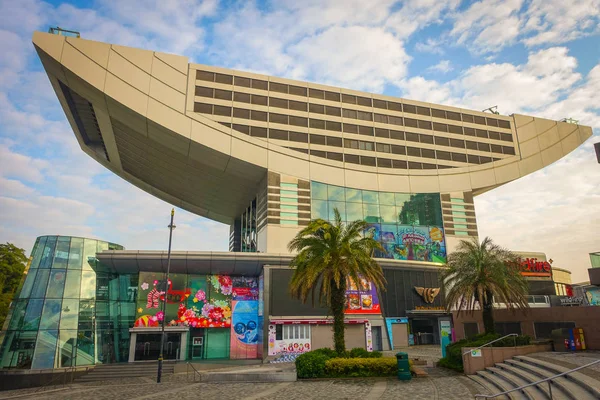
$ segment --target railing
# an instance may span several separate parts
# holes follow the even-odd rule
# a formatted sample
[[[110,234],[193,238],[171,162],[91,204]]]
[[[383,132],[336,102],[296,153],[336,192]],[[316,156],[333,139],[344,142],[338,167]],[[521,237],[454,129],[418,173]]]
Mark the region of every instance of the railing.
[[[61,28],[57,26],[58,27],[50,27],[48,33],[56,34],[57,35],[73,37],[80,38],[80,32],[76,31],[68,30]]]
[[[193,381],[196,382],[196,376],[197,374],[200,378],[201,376],[201,374],[191,363],[187,362],[186,365],[186,380],[189,380],[189,371],[190,367],[192,368],[193,372]]]
[[[478,347],[471,349],[467,351],[462,354],[463,356],[469,353],[471,353],[471,351],[476,350],[489,345],[496,342],[501,340],[507,337],[514,336],[514,345],[516,348],[516,337],[519,335],[515,333],[511,333],[511,334],[506,335],[494,340],[484,344]]]
[[[600,363],[600,359],[595,361],[587,364],[570,370],[547,378],[543,379],[512,389],[492,395],[476,394],[474,398],[493,398],[510,393],[515,391],[519,391],[531,386],[538,385],[544,382],[548,382],[548,384],[550,399],[551,400],[553,399],[551,381],[559,377],[564,376],[577,371],[591,366]]]

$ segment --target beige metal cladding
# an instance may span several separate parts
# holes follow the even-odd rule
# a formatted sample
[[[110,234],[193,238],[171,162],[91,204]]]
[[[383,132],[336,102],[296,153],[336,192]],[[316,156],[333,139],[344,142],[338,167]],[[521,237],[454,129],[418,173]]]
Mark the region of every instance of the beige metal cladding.
[[[591,128],[583,126],[518,115],[507,117],[402,99],[188,63],[185,57],[74,38],[35,32],[33,42],[80,145],[85,152],[115,173],[153,195],[197,214],[226,223],[242,212],[269,171],[303,180],[371,190],[402,192],[472,192],[477,194],[518,178],[550,164],[571,151],[591,136]],[[88,102],[101,137],[101,146],[92,147],[79,121],[80,116],[68,92]],[[305,143],[302,135],[294,135],[299,141],[292,143],[276,138],[251,136],[232,128],[232,124],[256,126],[260,136],[271,129],[325,137],[325,143]],[[224,98],[214,90],[229,91],[234,89],[244,94],[277,97],[274,106],[248,103],[238,105],[234,99]],[[245,87],[227,79],[208,81],[197,80],[197,70],[268,82],[269,87]],[[225,108],[234,106],[252,111],[282,115],[262,121],[243,118],[245,111],[235,116],[219,115]],[[512,136],[510,143],[488,134],[478,136],[476,118],[504,121],[488,131]],[[360,135],[360,126],[388,131],[389,137],[374,136],[368,139]],[[333,131],[304,125],[305,118],[332,123]],[[315,103],[316,114],[300,110],[303,92],[308,94],[305,103]],[[390,151],[392,145],[415,149],[413,154],[395,154]],[[196,96],[197,85],[213,90],[213,98]],[[339,110],[349,109],[340,116],[327,114],[327,108],[337,101]],[[372,141],[375,147],[347,142],[349,147],[339,146],[340,140]],[[194,111],[195,103],[204,103],[211,107],[211,114]],[[452,148],[452,140],[470,142],[473,148]],[[503,143],[514,149],[514,155],[490,146]],[[368,113],[386,115],[378,121],[368,121]],[[379,158],[390,160],[392,168],[376,164]],[[431,165],[434,169],[411,169],[410,165]],[[278,91],[286,85],[307,90]],[[392,136],[392,130],[408,132],[401,138]],[[322,99],[309,96],[311,92],[324,94]],[[457,122],[456,114],[472,116]],[[420,109],[431,109],[430,115],[419,114]],[[364,158],[368,166],[351,162]],[[339,93],[340,99],[331,97],[325,93]],[[347,122],[351,132],[344,132],[343,124]],[[471,163],[469,156],[484,163]],[[340,154],[327,159],[328,152]],[[275,107],[287,103],[288,109]],[[464,130],[459,139],[458,126]],[[435,153],[437,158],[424,159]],[[359,134],[352,133],[356,125]],[[343,128],[337,131],[336,122]]]

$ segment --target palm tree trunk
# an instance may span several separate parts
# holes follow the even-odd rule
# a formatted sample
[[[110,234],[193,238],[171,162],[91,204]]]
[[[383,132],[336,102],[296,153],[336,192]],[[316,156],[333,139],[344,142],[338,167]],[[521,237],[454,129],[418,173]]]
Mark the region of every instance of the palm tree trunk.
[[[493,301],[492,294],[488,293],[484,302],[483,301],[482,313],[482,317],[484,326],[484,330],[486,334],[495,333],[495,330],[493,314]]]
[[[333,291],[332,289],[331,308],[332,314],[334,319],[333,328],[334,349],[338,354],[342,354],[346,351],[345,340],[344,309],[345,307],[345,287],[337,288],[333,282],[332,283]]]

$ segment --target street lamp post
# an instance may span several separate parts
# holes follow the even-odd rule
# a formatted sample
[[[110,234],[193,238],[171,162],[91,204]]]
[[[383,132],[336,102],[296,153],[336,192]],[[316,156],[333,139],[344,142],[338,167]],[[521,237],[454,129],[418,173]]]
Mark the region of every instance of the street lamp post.
[[[170,224],[168,227],[170,231],[169,236],[168,252],[166,277],[164,281],[164,299],[162,305],[162,312],[163,316],[161,326],[161,333],[160,352],[158,360],[157,383],[161,383],[162,372],[164,351],[165,333],[166,309],[168,285],[169,279],[170,266],[171,256],[171,249],[172,237],[173,229],[176,227],[173,222],[174,220],[174,207],[171,212],[171,217]]]

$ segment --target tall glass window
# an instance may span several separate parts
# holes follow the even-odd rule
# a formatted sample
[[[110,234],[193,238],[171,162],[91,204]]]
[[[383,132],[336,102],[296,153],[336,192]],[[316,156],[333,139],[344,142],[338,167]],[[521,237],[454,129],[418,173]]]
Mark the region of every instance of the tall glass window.
[[[311,181],[311,218],[320,218],[334,221],[334,210],[337,208],[344,223],[362,219],[368,223],[369,227],[364,234],[371,234],[382,244],[386,251],[376,253],[377,257],[445,263],[446,259],[446,250],[440,197],[439,193],[403,193],[383,192],[348,188]],[[460,208],[464,205],[455,205]]]
[[[59,236],[44,236],[37,239],[31,254],[32,258],[30,269],[25,279],[18,298],[13,303],[4,340],[0,348],[0,367],[35,368],[55,368],[76,365],[91,365],[100,361],[105,362],[127,361],[128,347],[125,352],[124,340],[129,338],[128,330],[131,326],[135,313],[135,291],[131,296],[128,291],[132,288],[124,286],[125,299],[119,299],[118,277],[101,273],[98,289],[95,267],[97,269],[96,252],[110,249],[122,249],[121,246],[91,239],[75,238]],[[101,330],[104,339],[113,337],[113,330],[125,331],[124,339],[118,343],[123,349],[120,353],[110,352],[110,357],[96,351],[97,329]],[[100,304],[103,311],[96,322],[96,297],[108,299],[111,279],[115,281],[113,310],[127,309],[131,315],[121,319],[119,315],[109,316],[107,302]],[[121,307],[121,301],[131,307]],[[137,279],[129,279],[137,286]]]

